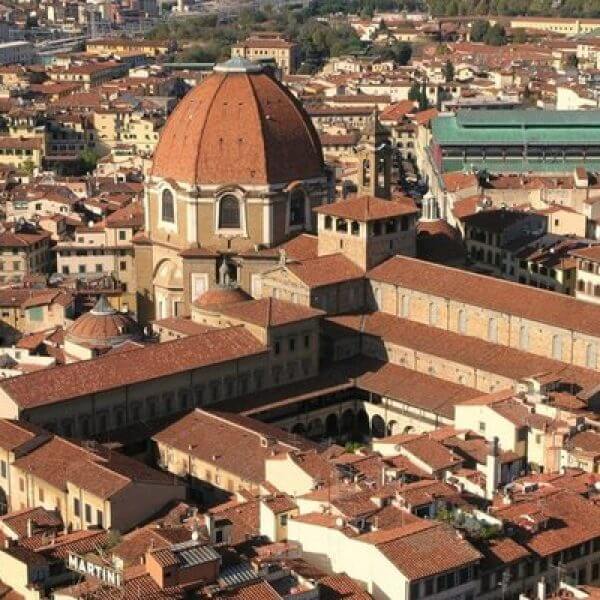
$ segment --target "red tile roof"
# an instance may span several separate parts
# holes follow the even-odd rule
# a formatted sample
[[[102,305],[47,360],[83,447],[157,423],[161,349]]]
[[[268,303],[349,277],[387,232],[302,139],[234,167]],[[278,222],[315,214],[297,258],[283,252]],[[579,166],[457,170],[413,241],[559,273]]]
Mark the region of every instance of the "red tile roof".
[[[260,327],[279,326],[316,318],[324,314],[323,311],[309,307],[286,301],[269,297],[256,300],[251,300],[221,307],[220,312],[225,316],[240,320]]]
[[[297,262],[291,262],[286,265],[288,269],[306,285],[310,288],[315,288],[334,284],[355,279],[360,279],[364,277],[365,272],[361,269],[343,254],[332,254]]]
[[[358,377],[356,381],[357,386],[363,389],[404,402],[412,406],[452,419],[454,418],[454,406],[467,399],[479,396],[481,393],[474,389],[462,385],[456,384],[390,363],[383,363],[379,369]]]
[[[313,210],[318,213],[363,222],[391,218],[411,214],[416,214],[418,210],[413,200],[409,198],[405,200],[387,200],[380,198],[369,196],[358,196],[343,200],[330,204],[322,205]]]
[[[312,443],[297,438],[280,429],[240,415],[212,412],[197,409],[152,437],[158,443],[181,450],[205,462],[216,465],[219,469],[236,475],[244,480],[259,484],[265,480],[265,459],[274,452],[284,452],[295,449],[313,447]]]
[[[25,409],[59,402],[162,377],[249,356],[267,353],[267,349],[243,326],[212,330],[198,336],[193,336],[158,344],[153,344],[128,352],[128,361],[123,361],[121,354],[110,354],[91,361],[83,361],[25,375],[0,382],[0,387],[21,409]]]
[[[519,350],[412,321],[381,312],[360,315],[346,315],[327,318],[327,323],[332,323],[363,334],[380,338],[387,342],[465,365],[516,380],[546,374],[550,374],[563,381],[585,388],[592,388],[600,384],[600,373],[593,370],[575,366]]]
[[[450,526],[438,523],[433,523],[424,521],[382,533],[387,534],[383,541],[379,542],[375,540],[371,541],[408,579],[412,581],[436,575],[442,572],[453,570],[478,562],[482,555],[469,542],[464,539]]]
[[[441,297],[517,316],[573,331],[577,331],[600,337],[600,306],[580,301],[568,296],[486,276],[401,256],[395,256],[368,272],[367,276],[372,280],[384,282]]]
[[[163,128],[154,155],[152,175],[186,183],[222,184],[232,182],[243,184],[281,183],[324,176],[324,166],[320,141],[311,121],[299,103],[286,88],[265,73],[219,73],[212,74],[180,101]],[[187,152],[180,152],[183,146]]]

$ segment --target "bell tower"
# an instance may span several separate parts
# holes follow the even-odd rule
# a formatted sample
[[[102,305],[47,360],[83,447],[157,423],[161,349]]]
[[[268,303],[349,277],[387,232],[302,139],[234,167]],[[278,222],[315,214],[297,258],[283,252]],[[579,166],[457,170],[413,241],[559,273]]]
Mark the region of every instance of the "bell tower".
[[[377,111],[375,111],[368,121],[361,137],[357,151],[358,159],[358,195],[366,195],[390,200],[391,194],[391,170],[392,152],[387,140],[387,135],[379,123]]]

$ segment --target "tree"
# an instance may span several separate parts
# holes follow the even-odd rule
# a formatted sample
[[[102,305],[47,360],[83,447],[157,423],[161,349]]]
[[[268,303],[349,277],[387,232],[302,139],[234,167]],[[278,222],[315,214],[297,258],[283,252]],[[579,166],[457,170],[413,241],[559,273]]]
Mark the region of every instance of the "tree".
[[[446,82],[448,83],[453,81],[455,76],[455,69],[453,63],[449,60],[447,60],[444,66],[443,71],[444,77]]]
[[[423,82],[421,86],[419,102],[419,110],[425,110],[429,107],[429,103],[427,95],[427,89],[426,82]]]
[[[521,44],[525,43],[528,41],[528,37],[527,33],[524,29],[520,28],[516,29],[515,29],[512,35],[512,40],[514,43]]]
[[[420,102],[421,96],[421,90],[420,86],[418,82],[414,82],[411,86],[408,93],[408,99],[415,102]]]
[[[577,54],[568,54],[564,61],[564,67],[567,69],[577,69],[578,65],[578,59],[576,55]]]
[[[33,161],[28,159],[28,160],[24,161],[21,168],[25,173],[29,176],[33,175],[35,169],[35,165]]]
[[[506,33],[504,27],[499,24],[496,24],[488,28],[483,41],[487,44],[493,46],[500,46],[506,44]]]
[[[85,172],[88,173],[94,170],[96,167],[99,157],[98,153],[94,150],[90,148],[86,148],[81,151],[78,157],[81,169]]]
[[[473,42],[480,42],[484,41],[484,39],[490,27],[489,21],[477,20],[471,24],[471,32],[470,37]]]

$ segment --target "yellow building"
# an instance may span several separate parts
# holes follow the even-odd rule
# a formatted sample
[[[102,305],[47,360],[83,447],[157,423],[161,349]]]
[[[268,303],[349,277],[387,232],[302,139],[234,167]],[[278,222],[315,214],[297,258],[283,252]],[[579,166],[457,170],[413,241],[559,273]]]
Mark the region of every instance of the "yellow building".
[[[86,51],[90,54],[102,56],[103,55],[130,53],[142,53],[149,57],[163,56],[174,52],[177,48],[177,44],[175,40],[159,41],[138,39],[136,40],[125,38],[126,39],[109,38],[107,39],[100,39],[88,40],[86,43]]]
[[[80,445],[25,424],[0,419],[0,494],[11,511],[39,507],[58,512],[68,529],[80,530],[98,526],[126,532],[153,515],[170,502],[184,497],[184,487],[168,476],[124,455],[109,451],[98,445]]]
[[[232,58],[242,58],[254,61],[261,61],[272,59],[284,75],[294,74],[298,65],[298,57],[299,49],[297,44],[289,41],[280,36],[266,35],[265,36],[256,34],[241,42],[232,46],[231,53]]]

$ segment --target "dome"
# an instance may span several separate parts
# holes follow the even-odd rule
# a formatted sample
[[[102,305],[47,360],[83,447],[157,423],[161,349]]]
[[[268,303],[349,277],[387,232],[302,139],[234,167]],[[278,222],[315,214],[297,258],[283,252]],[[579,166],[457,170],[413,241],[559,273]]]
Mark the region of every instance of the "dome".
[[[278,82],[264,71],[259,64],[237,58],[216,66],[213,74],[192,90],[179,103],[163,127],[154,155],[151,175],[189,184],[255,184],[282,183],[324,176],[324,165],[320,140],[309,117],[294,97]]]
[[[66,331],[65,339],[76,344],[82,344],[95,347],[112,347],[129,340],[141,338],[141,331],[136,321],[126,313],[116,311],[102,295],[92,310],[80,316]]]
[[[194,301],[194,305],[200,308],[205,308],[228,305],[245,301],[252,299],[247,293],[240,289],[235,287],[217,287],[206,291]]]

